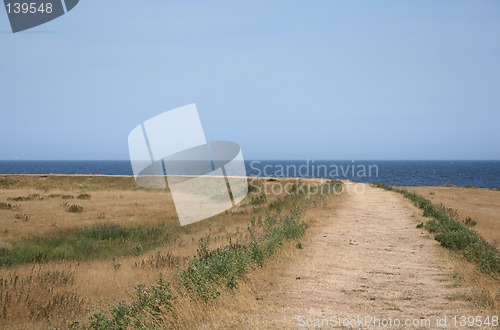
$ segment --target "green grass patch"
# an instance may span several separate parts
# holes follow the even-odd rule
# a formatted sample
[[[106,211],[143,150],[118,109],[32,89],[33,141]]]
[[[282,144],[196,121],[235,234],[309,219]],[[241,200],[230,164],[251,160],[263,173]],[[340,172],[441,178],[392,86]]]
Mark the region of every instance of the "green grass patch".
[[[0,266],[8,266],[26,263],[55,261],[62,260],[89,260],[103,258],[109,258],[113,256],[136,255],[165,243],[169,240],[170,234],[166,225],[146,227],[124,227],[111,224],[76,229],[68,232],[62,231],[49,237],[35,237],[13,243],[10,249],[0,249]]]
[[[444,247],[453,250],[461,252],[467,260],[476,264],[483,272],[487,273],[496,278],[500,275],[500,250],[480,236],[478,232],[468,228],[457,219],[456,212],[441,205],[436,205],[420,195],[380,183],[373,183],[376,187],[400,193],[405,197],[412,201],[412,203],[422,209],[424,216],[430,218],[423,226],[428,231],[435,234],[435,238]],[[467,225],[472,225],[472,220]]]
[[[9,187],[18,183],[20,182],[18,180],[14,180],[9,178],[1,178],[0,181],[0,187],[5,188],[9,188]]]

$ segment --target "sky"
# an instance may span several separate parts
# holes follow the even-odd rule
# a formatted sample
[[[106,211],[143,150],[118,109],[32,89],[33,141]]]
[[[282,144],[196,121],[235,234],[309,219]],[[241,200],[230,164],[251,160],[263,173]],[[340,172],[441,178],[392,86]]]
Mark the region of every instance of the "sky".
[[[128,133],[143,121],[168,110],[196,102],[207,140],[227,140],[239,143],[245,159],[376,160],[413,159],[440,160],[455,159],[500,160],[500,1],[304,1],[178,1],[82,0],[72,11],[57,19],[24,32],[12,34],[5,9],[0,9],[0,160],[128,160]]]

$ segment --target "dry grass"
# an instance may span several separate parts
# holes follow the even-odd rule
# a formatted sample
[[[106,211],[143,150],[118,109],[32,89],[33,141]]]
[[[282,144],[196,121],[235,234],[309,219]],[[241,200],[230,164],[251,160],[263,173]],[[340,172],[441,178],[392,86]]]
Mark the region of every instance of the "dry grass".
[[[278,255],[274,256],[260,268],[255,270],[241,283],[237,294],[227,291],[209,306],[198,304],[190,300],[182,301],[174,314],[179,315],[176,320],[169,319],[163,324],[167,327],[174,326],[180,328],[199,329],[241,328],[243,324],[247,328],[253,328],[259,326],[259,322],[253,323],[252,316],[262,307],[259,301],[271,290],[275,289],[279,278],[285,276],[284,270],[291,264],[299,264],[304,250],[297,249],[294,244],[287,244]],[[343,197],[326,199],[321,205],[307,210],[302,217],[309,225],[313,226],[317,224],[319,219],[332,216]],[[300,241],[306,241],[310,239],[311,234],[307,233]]]
[[[398,187],[421,195],[435,203],[442,203],[445,207],[454,209],[458,214],[459,220],[465,223],[467,216],[478,223],[472,228],[480,233],[486,240],[500,248],[500,192],[488,189],[476,188],[450,187]]]
[[[18,209],[0,209],[0,249],[10,250],[17,243],[37,237],[47,237],[98,224],[113,224],[126,227],[165,225],[172,229],[169,233],[169,239],[154,249],[134,255],[128,254],[86,261],[56,261],[39,264],[24,264],[8,267],[0,267],[0,328],[30,328],[67,327],[69,321],[85,319],[86,310],[95,306],[106,306],[107,302],[114,303],[126,298],[138,283],[148,284],[161,277],[172,280],[180,267],[184,266],[187,259],[195,254],[200,238],[211,235],[211,248],[228,244],[229,240],[245,239],[245,230],[253,217],[274,212],[280,207],[279,200],[284,194],[283,190],[275,189],[273,195],[271,186],[297,183],[296,179],[282,179],[275,181],[256,179],[255,183],[262,188],[268,187],[264,203],[253,203],[264,191],[251,193],[241,204],[224,213],[204,221],[183,227],[179,226],[169,190],[149,190],[138,188],[131,177],[34,175],[10,175],[0,177],[0,202],[19,204]],[[210,307],[202,312],[191,300],[189,309],[186,301],[182,303],[175,320],[165,320],[168,324],[189,325],[205,315],[210,315]],[[228,297],[225,293],[217,304],[230,304],[237,310],[247,305],[246,294]],[[68,212],[68,206],[75,204],[83,206],[83,211],[76,213]],[[242,284],[241,292],[246,292],[246,284]],[[81,198],[76,198],[82,194],[89,194]],[[317,183],[321,180],[309,181]]]
[[[131,184],[134,178],[124,177],[96,177],[72,176],[68,177],[52,176],[45,177],[37,176],[8,176],[19,182],[9,187],[0,190],[0,202],[16,203],[20,207],[16,210],[0,210],[0,242],[11,242],[29,237],[33,235],[45,235],[53,233],[60,229],[64,230],[73,228],[90,226],[97,223],[104,224],[116,224],[126,226],[165,223],[170,226],[179,226],[170,193],[164,190],[145,190]],[[66,212],[72,204],[82,205],[84,211],[79,213]],[[87,193],[92,196],[89,200],[75,198],[82,193]],[[34,195],[39,195],[34,199],[20,201]],[[20,219],[24,215],[28,216],[28,220]]]

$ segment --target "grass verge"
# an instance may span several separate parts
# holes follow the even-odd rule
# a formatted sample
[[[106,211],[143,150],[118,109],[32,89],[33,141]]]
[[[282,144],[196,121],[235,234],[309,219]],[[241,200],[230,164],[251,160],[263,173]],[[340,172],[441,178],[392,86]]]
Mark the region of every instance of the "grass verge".
[[[417,226],[422,227],[431,233],[435,234],[434,238],[444,247],[452,250],[461,252],[467,260],[476,264],[482,272],[487,273],[498,280],[500,273],[500,250],[480,236],[477,231],[468,228],[456,218],[456,213],[442,205],[436,205],[422,196],[402,189],[398,189],[382,183],[373,183],[376,187],[400,193],[414,204],[423,210],[423,215],[431,219]]]

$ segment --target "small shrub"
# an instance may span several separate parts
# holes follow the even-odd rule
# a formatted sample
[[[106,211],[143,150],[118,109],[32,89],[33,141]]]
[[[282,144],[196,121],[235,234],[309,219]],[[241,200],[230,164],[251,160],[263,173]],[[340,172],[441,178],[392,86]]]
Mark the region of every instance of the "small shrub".
[[[28,201],[32,199],[28,197],[24,197],[20,196],[18,197],[13,197],[7,198],[7,200],[14,201]]]
[[[74,204],[70,206],[69,207],[67,211],[71,213],[78,213],[83,212],[83,206],[75,204]]]
[[[3,202],[0,202],[0,209],[12,209],[12,204]]]
[[[50,198],[55,198],[62,197],[62,195],[60,194],[51,194],[47,196]]]
[[[468,226],[472,227],[476,225],[478,223],[471,218],[472,217],[467,217],[465,221],[465,224]]]
[[[26,196],[27,197],[21,196],[8,198],[8,200],[17,201],[25,201],[38,200],[42,200],[43,198],[38,194],[33,194]]]
[[[64,199],[72,199],[75,197],[71,195],[61,195],[61,198]]]
[[[148,314],[149,322],[159,321],[163,318],[165,313],[172,310],[175,297],[170,288],[170,283],[160,278],[156,283],[147,288],[143,285],[139,284],[135,287],[135,291],[131,296],[130,304],[123,300],[118,304],[109,306],[109,313],[106,313],[103,309],[97,308],[88,316],[89,324],[84,326],[84,329],[121,329],[144,328],[149,328],[141,318]]]
[[[83,193],[77,196],[78,199],[87,200],[91,198],[91,195],[86,193]]]
[[[303,247],[301,243],[299,242],[296,243],[296,248],[299,249],[303,249]]]
[[[2,202],[0,202],[0,209],[11,210],[17,210],[21,207],[20,206],[19,204],[14,204]]]
[[[22,220],[26,222],[28,222],[30,218],[30,216],[26,214],[16,214],[15,217],[17,219]]]

